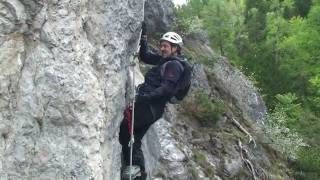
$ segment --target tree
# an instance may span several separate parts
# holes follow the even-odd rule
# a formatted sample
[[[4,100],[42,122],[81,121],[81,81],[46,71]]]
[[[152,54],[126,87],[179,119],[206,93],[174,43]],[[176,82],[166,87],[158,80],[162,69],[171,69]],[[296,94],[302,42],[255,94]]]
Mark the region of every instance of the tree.
[[[202,16],[204,17],[204,25],[207,30],[211,40],[212,40],[214,46],[219,48],[221,55],[225,55],[225,49],[226,45],[230,39],[230,37],[232,29],[232,23],[230,20],[230,12],[228,12],[228,5],[226,1],[216,0],[209,0],[208,5],[203,8]]]

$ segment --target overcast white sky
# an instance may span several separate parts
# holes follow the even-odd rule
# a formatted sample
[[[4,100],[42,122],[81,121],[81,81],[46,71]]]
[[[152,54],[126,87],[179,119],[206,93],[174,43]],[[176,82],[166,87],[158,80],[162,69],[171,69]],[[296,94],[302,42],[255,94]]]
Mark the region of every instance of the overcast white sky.
[[[172,0],[175,5],[181,5],[186,3],[186,0]]]

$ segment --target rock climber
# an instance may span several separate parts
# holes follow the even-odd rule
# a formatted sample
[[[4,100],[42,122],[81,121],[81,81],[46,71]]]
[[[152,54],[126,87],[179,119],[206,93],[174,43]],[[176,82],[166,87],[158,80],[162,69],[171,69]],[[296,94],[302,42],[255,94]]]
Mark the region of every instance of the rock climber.
[[[122,156],[126,167],[124,169],[122,173],[122,179],[127,179],[130,174],[140,173],[141,175],[139,179],[146,179],[145,165],[143,153],[141,149],[141,141],[150,126],[160,118],[164,112],[165,106],[176,93],[179,79],[183,76],[184,68],[180,62],[183,61],[181,50],[183,43],[181,36],[174,32],[168,32],[163,35],[159,41],[160,54],[154,53],[148,50],[146,30],[145,24],[143,23],[142,28],[142,32],[139,55],[140,60],[148,64],[155,65],[145,74],[145,81],[141,84],[139,86],[136,97],[134,113],[134,138],[132,160],[133,165],[130,172],[130,148],[128,144],[130,140],[130,132],[126,118],[122,122],[120,128],[119,140],[122,146]]]

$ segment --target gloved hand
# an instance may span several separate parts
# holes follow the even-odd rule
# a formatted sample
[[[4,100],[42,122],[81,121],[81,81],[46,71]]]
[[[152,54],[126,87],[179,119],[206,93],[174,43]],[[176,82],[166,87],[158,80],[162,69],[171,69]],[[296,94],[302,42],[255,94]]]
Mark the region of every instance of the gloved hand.
[[[141,34],[140,45],[144,43],[143,42],[147,41],[147,34],[146,23],[143,21],[142,20],[141,27],[142,31]]]
[[[141,35],[144,36],[148,35],[147,34],[146,24],[145,21],[142,21],[141,25],[142,33]]]

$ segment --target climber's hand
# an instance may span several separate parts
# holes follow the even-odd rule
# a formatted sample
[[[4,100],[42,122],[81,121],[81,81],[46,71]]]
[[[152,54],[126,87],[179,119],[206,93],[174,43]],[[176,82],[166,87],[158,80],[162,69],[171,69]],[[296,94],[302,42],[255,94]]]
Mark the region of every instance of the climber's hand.
[[[141,25],[142,33],[141,35],[144,36],[148,35],[147,34],[146,24],[145,21],[142,21]]]
[[[142,30],[141,35],[141,40],[142,40],[146,41],[147,39],[147,34],[146,23],[143,21],[142,20],[141,27]]]

